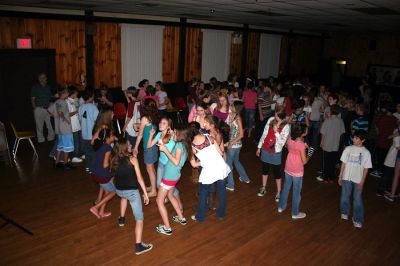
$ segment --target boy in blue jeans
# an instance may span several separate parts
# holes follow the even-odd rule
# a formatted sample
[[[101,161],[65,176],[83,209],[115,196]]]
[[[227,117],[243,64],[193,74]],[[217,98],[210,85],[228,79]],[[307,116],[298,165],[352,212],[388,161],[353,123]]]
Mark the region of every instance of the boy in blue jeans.
[[[353,135],[353,145],[346,147],[342,154],[341,159],[342,163],[339,176],[338,183],[342,188],[340,204],[341,219],[348,220],[349,216],[351,194],[353,193],[353,224],[355,228],[362,228],[364,221],[364,211],[362,199],[362,192],[366,177],[368,173],[368,169],[372,168],[371,155],[369,151],[364,146],[364,142],[367,136],[366,131],[356,131]]]
[[[78,111],[78,115],[81,126],[82,134],[82,150],[85,156],[85,170],[88,171],[92,164],[94,159],[94,151],[91,144],[93,130],[99,111],[94,103],[93,92],[85,92],[82,97],[85,103],[80,106]]]

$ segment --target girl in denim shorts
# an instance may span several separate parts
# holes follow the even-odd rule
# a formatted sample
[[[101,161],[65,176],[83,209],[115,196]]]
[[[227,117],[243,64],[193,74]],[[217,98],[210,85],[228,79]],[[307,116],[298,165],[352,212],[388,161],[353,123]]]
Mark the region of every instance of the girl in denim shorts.
[[[135,250],[136,256],[151,250],[153,246],[152,244],[147,244],[142,242],[143,226],[144,215],[143,214],[141,197],[139,187],[141,188],[143,192],[144,203],[146,206],[149,202],[149,199],[146,190],[145,184],[142,177],[137,158],[131,155],[132,147],[129,141],[125,139],[121,139],[115,144],[111,158],[111,169],[115,174],[115,182],[116,192],[119,197],[121,197],[121,214],[119,218],[119,222],[120,226],[123,226],[125,222],[125,214],[127,206],[128,200],[131,206],[136,222],[135,230],[136,240]]]
[[[149,98],[144,100],[141,112],[142,116],[140,122],[140,126],[138,135],[133,152],[134,156],[137,156],[140,143],[143,141],[143,154],[144,162],[150,180],[151,186],[148,190],[149,192],[148,196],[153,197],[157,196],[156,181],[156,175],[155,164],[158,158],[158,151],[157,146],[153,146],[147,149],[147,145],[150,137],[152,140],[155,136],[154,135],[150,136],[150,132],[153,130],[157,130],[157,126],[159,122],[160,118],[158,112],[156,102]]]
[[[99,131],[97,139],[95,139],[93,146],[95,153],[95,158],[91,168],[91,172],[94,179],[98,182],[100,186],[105,192],[105,194],[101,200],[94,206],[90,208],[90,212],[94,214],[98,218],[104,218],[110,216],[111,214],[110,212],[104,213],[106,204],[115,194],[115,187],[112,178],[113,176],[110,170],[110,158],[112,149],[111,145],[116,139],[111,129],[104,128]]]

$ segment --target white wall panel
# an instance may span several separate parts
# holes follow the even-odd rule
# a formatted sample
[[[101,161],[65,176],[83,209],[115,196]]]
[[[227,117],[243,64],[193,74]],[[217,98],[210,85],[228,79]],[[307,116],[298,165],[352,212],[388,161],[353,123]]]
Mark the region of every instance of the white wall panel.
[[[281,36],[279,35],[261,34],[260,43],[259,57],[258,76],[260,78],[266,78],[270,76],[278,77],[279,71],[279,64],[281,44]]]
[[[122,82],[122,88],[125,89],[130,86],[134,86],[137,87],[138,83],[143,79],[148,79],[152,85],[157,81],[162,79],[162,60],[163,38],[163,26],[136,25],[132,24],[121,24],[121,46]]]
[[[208,82],[211,77],[216,77],[220,81],[225,81],[229,73],[230,55],[231,40],[231,36],[232,32],[228,31],[223,31],[203,29],[202,58],[202,63],[201,78],[204,82]]]

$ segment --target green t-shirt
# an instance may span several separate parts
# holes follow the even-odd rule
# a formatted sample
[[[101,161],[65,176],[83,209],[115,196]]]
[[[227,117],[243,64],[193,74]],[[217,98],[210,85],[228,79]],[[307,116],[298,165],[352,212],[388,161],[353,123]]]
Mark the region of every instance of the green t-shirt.
[[[157,130],[157,127],[152,124],[150,124],[145,126],[143,132],[143,137],[142,139],[143,143],[143,147],[145,151],[147,148],[147,144],[150,137],[150,133],[151,129]],[[153,135],[152,139],[154,139],[155,135]]]
[[[49,103],[52,96],[50,86],[47,85],[43,87],[39,83],[31,88],[31,97],[35,97],[35,103],[37,107],[49,108]]]
[[[182,143],[181,142],[177,142],[172,150],[171,154],[175,157],[176,155],[176,151],[179,149],[181,152],[181,157],[180,161],[178,165],[173,164],[169,159],[167,163],[164,170],[164,174],[163,178],[166,180],[174,181],[180,178],[181,173],[181,169],[185,163],[185,162],[187,158],[187,153],[186,149]]]

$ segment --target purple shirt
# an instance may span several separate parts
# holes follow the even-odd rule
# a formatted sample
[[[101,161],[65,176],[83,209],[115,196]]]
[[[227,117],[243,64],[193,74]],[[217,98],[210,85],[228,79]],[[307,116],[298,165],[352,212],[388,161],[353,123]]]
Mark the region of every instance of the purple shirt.
[[[213,115],[220,119],[220,120],[225,121],[226,121],[226,120],[228,117],[229,113],[227,112],[222,112],[218,110],[215,108],[213,112]]]

